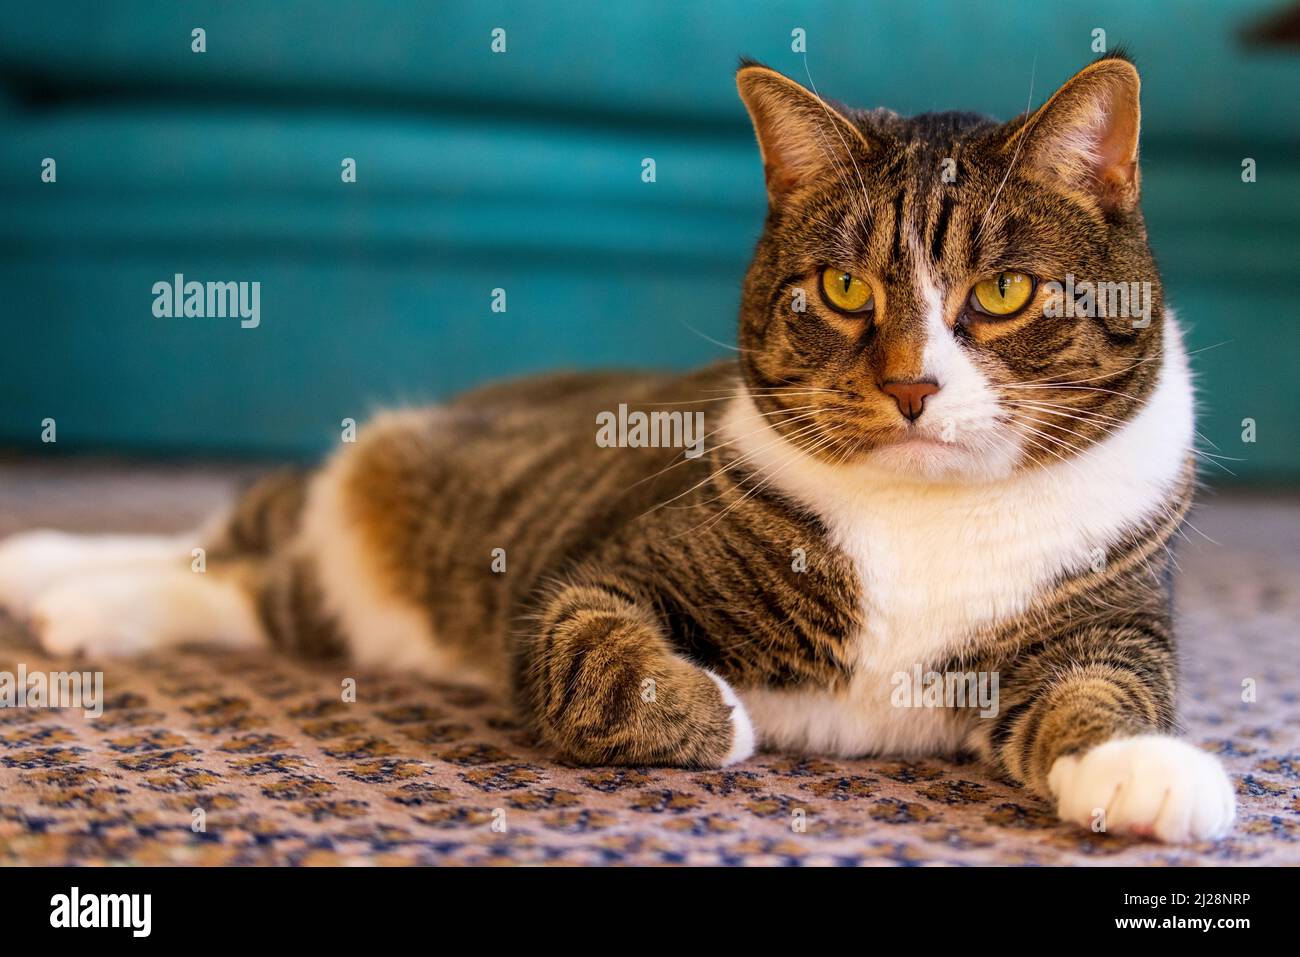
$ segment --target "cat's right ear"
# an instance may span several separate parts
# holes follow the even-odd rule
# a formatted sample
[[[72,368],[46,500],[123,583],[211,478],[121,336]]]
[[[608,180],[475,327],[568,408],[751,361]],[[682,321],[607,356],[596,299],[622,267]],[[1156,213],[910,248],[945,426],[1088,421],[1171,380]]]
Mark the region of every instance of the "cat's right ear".
[[[752,119],[764,167],[769,197],[774,203],[784,195],[815,178],[835,174],[838,169],[851,168],[872,150],[860,132],[834,107],[789,78],[760,64],[743,63],[736,76],[739,93]]]

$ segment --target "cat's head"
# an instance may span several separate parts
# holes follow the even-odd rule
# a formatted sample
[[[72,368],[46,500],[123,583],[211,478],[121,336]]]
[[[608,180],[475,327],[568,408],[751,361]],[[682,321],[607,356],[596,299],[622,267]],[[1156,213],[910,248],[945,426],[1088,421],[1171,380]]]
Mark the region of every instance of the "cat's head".
[[[827,462],[868,462],[901,474],[944,479],[995,478],[1068,459],[1101,440],[1136,413],[1155,385],[1162,349],[1163,300],[1139,205],[1139,75],[1123,56],[1108,56],[1081,70],[1038,110],[1003,124],[965,112],[902,117],[886,110],[858,111],[834,105],[763,65],[743,63],[736,78],[755,127],[767,181],[770,212],[744,285],[739,340],[744,377],[760,413],[790,440]]]

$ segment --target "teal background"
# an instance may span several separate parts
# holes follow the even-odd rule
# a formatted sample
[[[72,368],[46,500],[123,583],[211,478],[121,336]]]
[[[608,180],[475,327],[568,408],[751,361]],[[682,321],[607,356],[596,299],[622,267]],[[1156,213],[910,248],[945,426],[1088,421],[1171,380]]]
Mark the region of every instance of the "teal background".
[[[389,402],[435,399],[487,379],[554,367],[617,365],[689,366],[724,354],[733,337],[739,283],[763,219],[761,166],[731,77],[740,54],[756,57],[839,100],[909,112],[964,108],[1012,117],[1042,99],[1091,58],[1092,29],[1129,48],[1144,75],[1144,205],[1170,297],[1189,329],[1204,410],[1200,430],[1240,481],[1290,482],[1300,478],[1296,281],[1300,240],[1300,55],[1243,49],[1236,31],[1276,2],[1109,2],[531,3],[479,2],[159,2],[0,2],[0,445],[40,451],[40,420],[58,420],[58,451],[107,450],[174,454],[310,454],[337,440],[339,422]],[[261,327],[244,331],[234,319],[155,319],[151,286],[180,272],[192,279],[261,281]],[[792,28],[807,30],[808,59],[790,51]],[[342,157],[357,159],[358,183],[340,182]],[[43,157],[57,159],[57,184],[39,182]],[[190,52],[190,30],[207,29],[207,53]],[[489,51],[492,28],[507,29],[507,53]],[[489,310],[492,288],[507,289],[508,312]],[[1242,158],[1257,160],[1258,182],[1241,183]],[[656,159],[657,183],[641,182],[641,158]],[[1240,441],[1244,417],[1257,420],[1258,442]],[[1212,466],[1210,480],[1235,480]]]

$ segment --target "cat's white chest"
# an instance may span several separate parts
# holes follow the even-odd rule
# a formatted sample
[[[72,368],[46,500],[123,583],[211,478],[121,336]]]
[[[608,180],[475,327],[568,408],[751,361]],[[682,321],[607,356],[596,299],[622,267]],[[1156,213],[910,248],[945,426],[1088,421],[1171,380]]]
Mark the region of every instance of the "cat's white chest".
[[[921,497],[882,490],[875,503],[863,504],[851,518],[846,516],[832,532],[831,541],[852,561],[860,581],[863,628],[856,642],[859,669],[890,674],[919,664],[928,667],[960,649],[963,640],[991,622],[1016,615],[1061,571],[1078,566],[1089,554],[1084,530],[1071,527],[1068,515],[1054,521],[1045,516],[1025,516],[1004,502],[972,501],[958,495]]]
[[[894,689],[917,674],[928,674],[962,651],[969,639],[992,623],[1015,618],[1062,573],[1079,569],[1103,552],[1107,534],[1072,515],[986,495],[976,498],[957,493],[915,495],[903,490],[882,488],[847,514],[830,515],[830,542],[852,561],[859,578],[862,627],[853,640],[854,669],[851,687],[841,693],[751,690],[741,694],[762,739],[775,746],[846,755],[873,753],[916,754],[956,752],[974,717],[970,710],[927,707],[916,697],[900,708]],[[975,676],[991,690],[991,676]]]
[[[1185,360],[1173,335],[1156,389],[1142,410],[1105,440],[1067,462],[994,480],[965,484],[912,481],[871,469],[834,468],[774,440],[747,398],[733,404],[726,427],[731,434],[752,437],[739,443],[763,471],[771,472],[782,491],[818,514],[828,531],[828,542],[852,561],[859,579],[863,626],[853,642],[854,670],[850,688],[836,692],[745,689],[740,693],[760,738],[768,746],[840,755],[947,753],[958,749],[974,717],[972,711],[898,705],[893,693],[900,675],[939,668],[989,624],[1014,620],[1062,576],[1107,561],[1107,551],[1129,531],[1159,514],[1179,479],[1192,441],[1192,396]]]

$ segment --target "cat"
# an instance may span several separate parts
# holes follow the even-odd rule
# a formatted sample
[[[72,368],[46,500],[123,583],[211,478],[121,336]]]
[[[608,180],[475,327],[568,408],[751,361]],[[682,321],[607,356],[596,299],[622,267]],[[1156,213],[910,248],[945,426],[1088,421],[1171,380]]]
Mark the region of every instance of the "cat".
[[[738,358],[686,374],[624,373],[559,374],[488,386],[439,407],[383,412],[317,472],[280,472],[255,484],[228,514],[198,534],[163,538],[25,532],[0,545],[0,603],[29,620],[43,646],[54,654],[122,655],[199,640],[237,648],[271,647],[503,689],[543,745],[567,762],[716,768],[747,760],[757,747],[835,756],[975,754],[1082,826],[1185,842],[1222,836],[1234,820],[1234,791],[1218,759],[1174,737],[1176,660],[1169,611],[1170,545],[1193,496],[1193,393],[1179,326],[1164,302],[1139,203],[1139,73],[1123,54],[1088,64],[1038,109],[1002,124],[968,112],[902,116],[839,107],[762,64],[743,60],[736,81],[753,123],[768,189],[768,215],[741,293]],[[596,440],[596,423],[630,409],[662,424],[674,413],[703,413],[709,432],[702,456],[620,431],[621,448]],[[997,707],[900,707],[898,677],[994,675]],[[1077,296],[1079,289],[1113,281],[1150,293],[1140,319]],[[190,570],[193,547],[206,548],[207,573]]]

